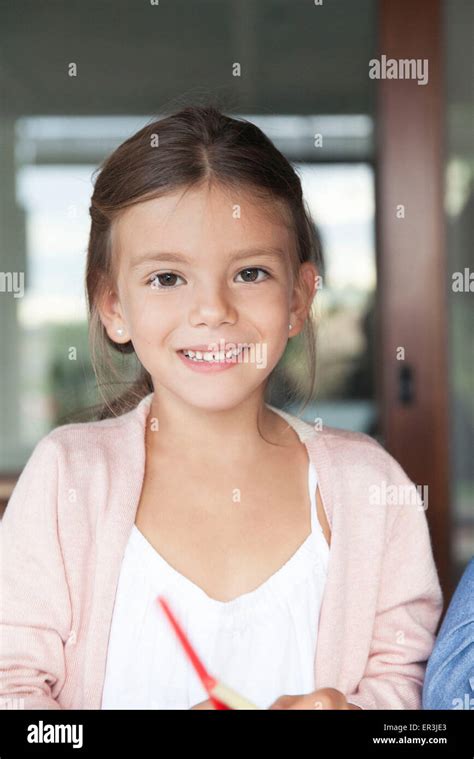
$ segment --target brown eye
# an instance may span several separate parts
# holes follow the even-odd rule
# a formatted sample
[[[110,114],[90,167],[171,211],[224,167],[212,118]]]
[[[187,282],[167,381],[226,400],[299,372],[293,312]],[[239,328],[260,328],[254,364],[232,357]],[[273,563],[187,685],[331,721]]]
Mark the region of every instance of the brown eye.
[[[176,284],[176,280],[180,276],[170,272],[163,272],[165,273],[156,274],[152,275],[148,281],[148,283],[152,289],[159,289],[172,288]]]
[[[252,283],[257,281],[258,272],[262,272],[266,275],[265,279],[270,276],[267,271],[258,267],[253,267],[251,268],[247,268],[238,273],[245,277],[245,282]],[[249,275],[249,278],[246,277]]]

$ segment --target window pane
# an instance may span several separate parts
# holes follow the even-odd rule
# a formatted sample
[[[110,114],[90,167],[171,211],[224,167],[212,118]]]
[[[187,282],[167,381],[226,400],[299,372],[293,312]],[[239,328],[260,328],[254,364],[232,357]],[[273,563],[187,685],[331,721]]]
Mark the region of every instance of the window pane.
[[[374,396],[374,339],[373,320],[375,301],[376,275],[374,231],[374,180],[372,167],[368,163],[354,164],[332,164],[296,164],[301,177],[304,194],[322,244],[324,269],[323,286],[317,293],[314,303],[314,317],[318,325],[316,386],[313,401],[302,413],[302,417],[311,423],[320,418],[324,424],[377,434],[377,417]],[[303,380],[304,363],[301,359],[306,346],[300,335],[290,340],[284,360],[283,387],[274,393],[274,400],[284,404],[288,395]],[[299,401],[285,406],[290,412],[297,413],[300,405]]]

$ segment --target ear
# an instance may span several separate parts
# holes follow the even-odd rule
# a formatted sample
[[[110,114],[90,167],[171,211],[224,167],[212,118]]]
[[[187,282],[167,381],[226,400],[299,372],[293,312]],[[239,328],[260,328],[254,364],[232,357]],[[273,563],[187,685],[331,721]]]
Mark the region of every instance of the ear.
[[[123,344],[130,341],[130,337],[118,295],[114,289],[106,288],[98,304],[97,308],[100,318],[109,337],[114,342]]]
[[[301,331],[310,311],[311,307],[319,282],[319,272],[316,266],[311,262],[304,262],[300,267],[298,276],[293,289],[289,321],[292,325],[291,334],[292,338],[301,332]]]

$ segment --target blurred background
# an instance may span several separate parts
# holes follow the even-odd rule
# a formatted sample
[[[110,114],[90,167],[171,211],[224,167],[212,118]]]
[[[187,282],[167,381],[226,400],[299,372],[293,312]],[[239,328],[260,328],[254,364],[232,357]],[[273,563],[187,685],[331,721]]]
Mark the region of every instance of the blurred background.
[[[429,486],[428,520],[446,603],[474,550],[474,396],[473,241],[474,114],[473,5],[469,0],[323,0],[213,0],[161,2],[129,0],[24,0],[20,5],[1,2],[0,57],[2,181],[0,185],[0,502],[4,508],[17,477],[38,440],[72,414],[99,400],[89,356],[84,281],[92,174],[103,158],[164,108],[220,98],[225,112],[253,120],[296,166],[323,250],[324,279],[314,304],[317,333],[317,379],[313,399],[301,416],[311,423],[320,416],[326,425],[367,432],[388,449],[416,484]],[[296,414],[300,405],[288,402],[297,383],[304,382],[303,343],[298,336],[288,343],[271,402]],[[396,59],[428,60],[430,81],[369,78],[369,61],[382,55]],[[14,274],[24,272],[24,292],[15,291]],[[462,273],[463,287],[453,285],[456,273]],[[241,76],[233,76],[233,63],[241,64]]]

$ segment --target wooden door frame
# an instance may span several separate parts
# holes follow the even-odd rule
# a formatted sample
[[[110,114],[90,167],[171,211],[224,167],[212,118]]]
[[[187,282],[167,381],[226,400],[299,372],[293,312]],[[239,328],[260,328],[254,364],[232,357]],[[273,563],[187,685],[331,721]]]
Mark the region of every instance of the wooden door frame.
[[[376,227],[378,282],[377,325],[377,388],[384,445],[417,485],[428,485],[428,506],[426,510],[437,568],[445,597],[445,610],[453,591],[450,510],[448,383],[448,315],[446,241],[444,209],[444,121],[445,117],[442,0],[380,0],[378,7],[378,60],[384,54],[389,59],[428,59],[428,84],[418,84],[416,80],[380,78],[377,82],[376,147],[377,158],[376,185],[377,211]],[[405,403],[399,399],[401,366],[412,370],[414,401]],[[405,348],[405,360],[397,360],[398,347]],[[404,205],[405,219],[397,218],[397,208]]]

